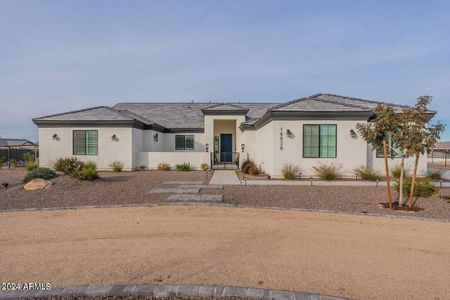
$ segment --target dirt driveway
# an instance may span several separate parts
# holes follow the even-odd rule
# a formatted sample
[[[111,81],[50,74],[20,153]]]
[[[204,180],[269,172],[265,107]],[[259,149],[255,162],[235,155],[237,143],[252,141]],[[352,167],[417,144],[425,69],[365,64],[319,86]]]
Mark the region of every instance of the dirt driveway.
[[[256,209],[223,208],[206,206],[159,206],[143,208],[108,208],[30,212],[14,212],[0,213],[0,282],[11,281],[50,282],[55,286],[123,283],[212,284],[274,288],[306,291],[362,299],[448,299],[450,292],[450,223],[406,220],[388,218]]]

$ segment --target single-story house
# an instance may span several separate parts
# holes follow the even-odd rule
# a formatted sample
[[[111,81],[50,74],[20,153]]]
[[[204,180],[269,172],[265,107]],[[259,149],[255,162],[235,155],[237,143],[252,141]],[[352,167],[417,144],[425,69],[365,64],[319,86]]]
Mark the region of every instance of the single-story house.
[[[68,112],[32,119],[39,129],[40,165],[50,167],[60,157],[73,157],[96,162],[99,169],[109,170],[113,161],[121,161],[124,165],[124,170],[133,170],[141,168],[155,169],[160,162],[167,162],[173,167],[179,163],[188,162],[197,170],[203,162],[215,167],[233,164],[240,165],[244,159],[252,159],[262,171],[274,177],[282,176],[281,170],[285,164],[299,165],[304,176],[313,175],[313,166],[333,163],[339,166],[343,176],[352,176],[355,168],[363,166],[382,172],[384,168],[382,152],[373,150],[359,135],[356,129],[357,123],[371,122],[375,116],[374,110],[380,102],[322,93],[282,103],[199,103],[195,102],[183,103],[119,103],[111,107],[103,106]],[[425,174],[427,167],[426,156],[419,161],[419,173]],[[406,106],[391,104],[400,113]],[[400,159],[395,158],[390,161],[391,165],[398,164]],[[411,167],[414,161],[408,158],[407,163]]]

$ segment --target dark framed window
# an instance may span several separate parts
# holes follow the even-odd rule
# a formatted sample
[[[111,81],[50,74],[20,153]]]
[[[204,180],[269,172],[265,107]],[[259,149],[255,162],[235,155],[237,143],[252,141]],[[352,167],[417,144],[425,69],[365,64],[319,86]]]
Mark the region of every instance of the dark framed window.
[[[194,150],[194,135],[176,135],[175,138],[175,149],[178,150]]]
[[[336,124],[312,124],[314,125],[305,124],[303,127],[303,158],[336,158],[337,152],[337,128]]]
[[[394,158],[398,158],[401,157],[401,153],[402,153],[401,149],[397,145],[391,138],[387,138],[387,145],[389,146],[387,152],[388,150],[388,157]],[[376,158],[384,158],[384,151],[383,147],[380,147],[376,149]]]
[[[98,130],[73,130],[73,155],[98,155]]]

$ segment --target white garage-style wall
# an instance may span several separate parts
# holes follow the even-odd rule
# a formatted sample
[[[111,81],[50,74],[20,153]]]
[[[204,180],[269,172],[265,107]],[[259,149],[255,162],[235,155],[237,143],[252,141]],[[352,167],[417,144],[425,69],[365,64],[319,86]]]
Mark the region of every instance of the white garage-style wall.
[[[39,162],[40,166],[52,168],[54,163],[60,158],[76,157],[82,161],[92,161],[96,163],[99,170],[107,170],[111,169],[111,163],[118,160],[124,164],[124,170],[133,170],[132,140],[133,134],[131,127],[39,127],[39,149],[40,157]],[[73,130],[98,130],[98,155],[73,155]],[[116,135],[117,139],[113,141],[112,136]],[[57,134],[57,138],[53,139],[53,134]]]

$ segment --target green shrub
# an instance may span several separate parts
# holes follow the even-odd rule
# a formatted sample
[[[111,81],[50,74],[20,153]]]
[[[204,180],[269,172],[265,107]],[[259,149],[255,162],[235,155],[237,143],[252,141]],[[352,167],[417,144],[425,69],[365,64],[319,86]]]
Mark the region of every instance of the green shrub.
[[[17,166],[17,160],[15,159],[10,159],[10,162],[11,168],[15,169]]]
[[[330,181],[335,180],[339,178],[339,168],[334,164],[327,165],[325,164],[319,164],[319,166],[313,168],[316,176],[320,178],[322,180]]]
[[[8,161],[6,157],[0,156],[0,168]]]
[[[430,179],[435,180],[441,180],[442,178],[442,174],[441,170],[437,169],[433,170],[432,170],[430,174],[428,176]]]
[[[27,165],[27,171],[30,172],[34,170],[35,169],[39,168],[39,165],[37,163],[33,162],[28,162]]]
[[[417,178],[415,183],[414,192],[414,196],[419,197],[426,197],[424,198],[430,197],[438,193],[439,190],[433,183],[429,178]],[[404,196],[409,196],[412,180],[408,177],[404,179],[403,186],[403,192]],[[399,191],[399,186],[400,186],[398,182],[395,183],[395,188],[398,193]]]
[[[144,165],[141,165],[138,170],[143,171],[144,171],[148,168]]]
[[[300,171],[300,169],[298,166],[294,166],[290,164],[285,164],[282,169],[281,171],[285,179],[292,180],[297,176]]]
[[[177,171],[191,171],[192,169],[191,164],[187,162],[184,162],[180,164],[176,164],[175,168],[176,168]]]
[[[202,163],[200,167],[201,167],[201,170],[206,172],[207,171],[209,170],[209,165],[206,163]]]
[[[90,161],[90,162],[85,163],[81,170],[74,171],[71,175],[75,178],[81,180],[86,180],[91,181],[96,179],[99,178],[97,170],[97,167],[95,162]]]
[[[28,163],[35,162],[35,157],[34,153],[30,152],[27,152],[22,155],[24,156],[22,156],[24,161]]]
[[[80,170],[84,167],[84,163],[73,156],[72,158],[61,158],[56,161],[53,167],[57,171],[64,173],[65,175],[69,175],[75,172]]]
[[[242,163],[241,170],[243,174],[250,174],[250,169],[253,173],[257,172],[259,175],[258,169],[255,164],[252,160],[247,159]]]
[[[41,179],[49,180],[54,178],[56,177],[56,173],[52,170],[48,168],[40,167],[39,167],[26,174],[26,175],[23,180],[24,183],[26,183],[34,179],[40,178]]]
[[[354,171],[355,175],[363,180],[375,181],[380,179],[380,175],[377,171],[373,170],[370,169],[363,166],[360,167],[355,169]]]
[[[111,165],[111,166],[113,170],[113,172],[122,172],[123,168],[123,163],[119,161],[114,161]]]
[[[401,175],[401,165],[396,165],[391,168],[391,174],[395,179],[399,179]],[[409,169],[405,168],[403,177],[408,177],[408,170]]]
[[[161,163],[159,163],[157,167],[157,170],[162,171],[169,171],[171,170],[171,166],[167,163],[163,162]]]

